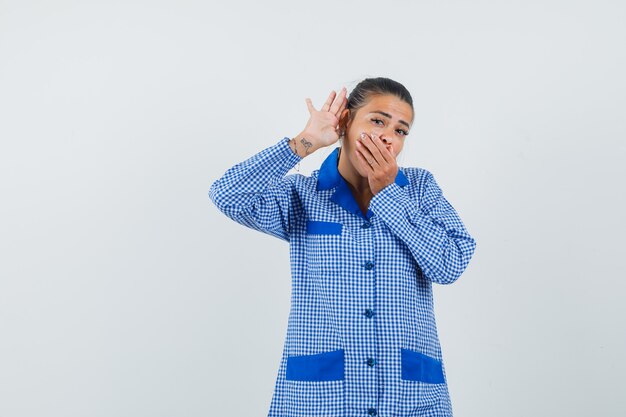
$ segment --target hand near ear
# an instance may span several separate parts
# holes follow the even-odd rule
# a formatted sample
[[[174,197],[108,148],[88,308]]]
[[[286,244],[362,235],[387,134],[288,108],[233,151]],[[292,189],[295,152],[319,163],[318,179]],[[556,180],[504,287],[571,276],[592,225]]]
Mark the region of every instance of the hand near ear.
[[[334,143],[338,140],[340,135],[339,128],[339,123],[341,115],[347,105],[346,88],[343,87],[338,96],[334,90],[333,90],[320,110],[316,110],[309,98],[305,98],[310,115],[310,118],[302,133],[316,148],[328,146]]]

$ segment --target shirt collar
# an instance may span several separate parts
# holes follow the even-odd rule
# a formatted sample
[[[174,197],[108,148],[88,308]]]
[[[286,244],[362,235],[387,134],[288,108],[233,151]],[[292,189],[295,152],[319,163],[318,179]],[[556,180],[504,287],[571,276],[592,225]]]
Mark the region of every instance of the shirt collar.
[[[319,170],[317,184],[317,190],[323,190],[337,187],[330,199],[331,200],[350,212],[364,217],[345,180],[340,174],[338,170],[338,166],[339,147],[337,147],[326,158],[323,162]],[[395,183],[402,187],[409,183],[408,179],[399,168],[395,179]],[[368,219],[374,214],[368,209],[366,218]]]

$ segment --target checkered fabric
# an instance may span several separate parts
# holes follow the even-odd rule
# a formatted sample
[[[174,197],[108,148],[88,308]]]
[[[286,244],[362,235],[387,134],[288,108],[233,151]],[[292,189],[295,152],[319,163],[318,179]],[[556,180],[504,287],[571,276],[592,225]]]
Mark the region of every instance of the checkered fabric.
[[[362,212],[337,167],[339,148],[335,149],[310,176],[286,173],[302,159],[288,145],[290,138],[285,137],[278,142],[230,168],[209,187],[209,198],[221,212],[238,223],[289,242],[292,277],[291,304],[286,337],[268,417],[356,417],[453,416],[433,309],[432,283],[449,284],[457,280],[469,263],[476,246],[455,210],[443,195],[432,174],[427,169],[399,167],[396,179],[373,197],[366,213]]]

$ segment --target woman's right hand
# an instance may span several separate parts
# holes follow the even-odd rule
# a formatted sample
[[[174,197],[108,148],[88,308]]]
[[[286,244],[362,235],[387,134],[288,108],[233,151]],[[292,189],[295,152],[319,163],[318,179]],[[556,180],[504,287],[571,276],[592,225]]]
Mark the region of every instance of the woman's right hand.
[[[333,89],[320,111],[316,110],[309,98],[305,98],[310,115],[310,118],[302,133],[302,135],[312,142],[315,148],[325,147],[337,142],[340,136],[339,127],[339,119],[343,110],[347,107],[346,88],[343,87],[338,96]]]

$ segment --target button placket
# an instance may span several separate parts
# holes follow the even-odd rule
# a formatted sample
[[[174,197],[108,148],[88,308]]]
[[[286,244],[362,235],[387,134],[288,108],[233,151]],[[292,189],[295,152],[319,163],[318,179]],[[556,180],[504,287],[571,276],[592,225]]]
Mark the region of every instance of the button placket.
[[[373,253],[375,249],[375,245],[373,245],[373,225],[371,221],[363,220],[360,226],[363,231],[363,237],[367,243],[367,246],[371,248],[367,252],[366,256],[370,258],[370,260],[365,259],[361,266],[367,271],[374,272],[373,270],[375,265],[373,259]],[[363,359],[364,366],[367,365],[368,369],[372,369],[371,373],[374,372],[374,367],[378,362],[376,358],[372,357],[367,357]],[[366,308],[363,313],[366,319],[371,319],[374,315],[374,310],[370,308]],[[376,416],[378,413],[375,407],[368,407],[366,413],[370,416]],[[375,327],[375,321],[373,320],[371,322]],[[375,280],[371,283],[375,286]],[[375,299],[371,301],[375,304]],[[375,336],[375,328],[373,328],[374,334]],[[371,377],[375,377],[373,373]]]

